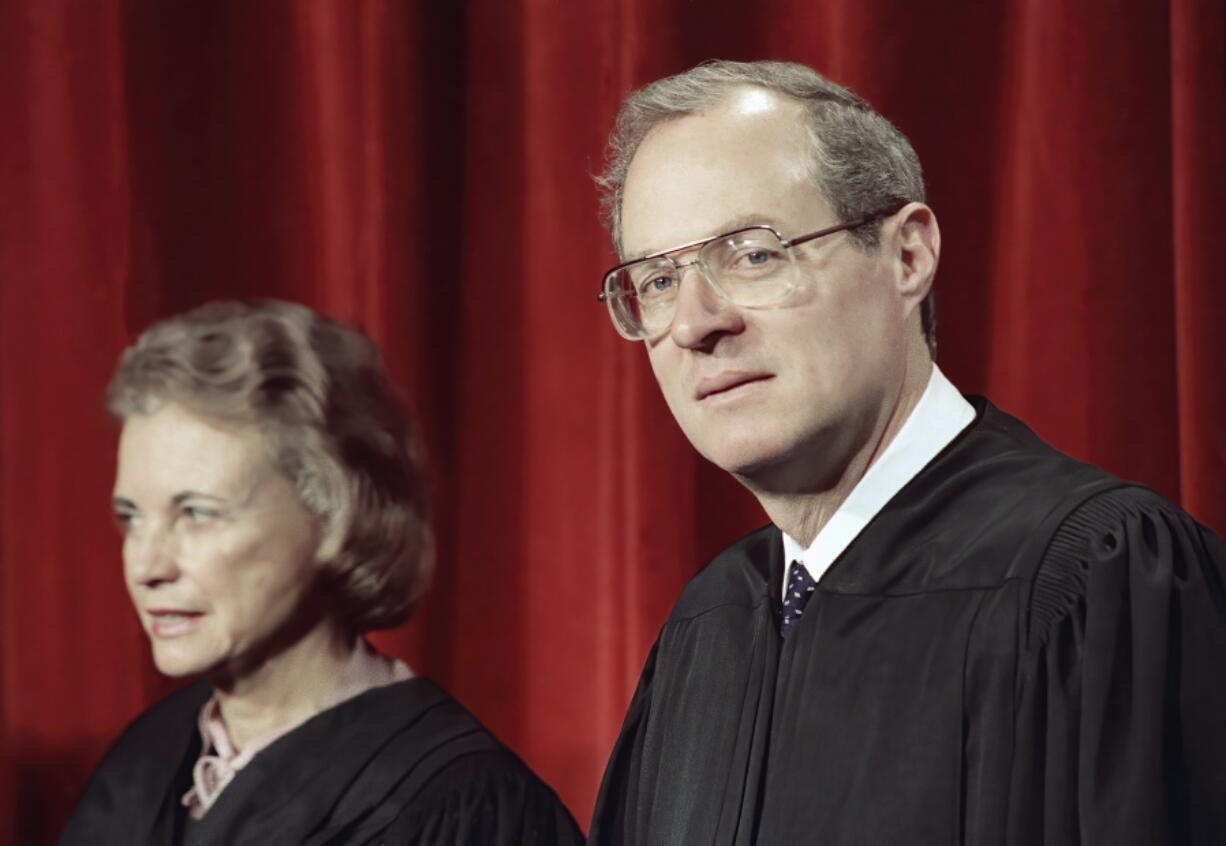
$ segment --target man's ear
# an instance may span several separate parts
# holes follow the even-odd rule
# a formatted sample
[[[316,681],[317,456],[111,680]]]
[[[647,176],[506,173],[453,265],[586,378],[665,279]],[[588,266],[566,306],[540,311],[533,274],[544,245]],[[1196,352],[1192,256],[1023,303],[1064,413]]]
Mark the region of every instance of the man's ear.
[[[931,209],[923,203],[914,202],[905,206],[893,217],[891,236],[887,240],[898,260],[897,290],[905,301],[917,307],[930,290],[937,266],[940,252],[940,231],[935,215]]]

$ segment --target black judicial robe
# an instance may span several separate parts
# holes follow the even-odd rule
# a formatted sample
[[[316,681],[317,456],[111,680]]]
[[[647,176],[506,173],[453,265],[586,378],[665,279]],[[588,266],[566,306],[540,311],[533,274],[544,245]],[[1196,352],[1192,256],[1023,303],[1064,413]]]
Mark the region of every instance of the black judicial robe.
[[[169,697],[138,717],[110,749],[91,780],[63,834],[60,846],[167,844],[258,846],[313,844],[581,844],[582,835],[555,795],[453,699],[427,679],[416,678],[371,690],[319,714],[263,749],[239,772],[202,819],[186,825],[181,798],[191,786],[191,770],[201,750],[196,718],[211,690],[201,682]]]
[[[1072,460],[1045,445],[1023,424],[976,397],[976,420],[893,499],[823,575],[802,617],[784,641],[776,633],[783,566],[780,531],[768,526],[724,551],[690,582],[666,622],[648,659],[602,782],[589,842],[595,844],[828,844],[842,846],[982,844],[986,846],[1226,844],[1226,546],[1160,496]]]

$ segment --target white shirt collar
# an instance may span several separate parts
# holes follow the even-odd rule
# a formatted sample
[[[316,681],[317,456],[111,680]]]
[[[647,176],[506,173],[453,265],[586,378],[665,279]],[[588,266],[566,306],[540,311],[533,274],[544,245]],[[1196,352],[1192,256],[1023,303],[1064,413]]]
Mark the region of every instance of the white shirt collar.
[[[927,386],[919,401],[893,439],[806,549],[783,532],[784,581],[786,589],[787,568],[792,560],[800,559],[816,582],[826,570],[895,494],[909,482],[975,418],[975,411],[934,363]]]

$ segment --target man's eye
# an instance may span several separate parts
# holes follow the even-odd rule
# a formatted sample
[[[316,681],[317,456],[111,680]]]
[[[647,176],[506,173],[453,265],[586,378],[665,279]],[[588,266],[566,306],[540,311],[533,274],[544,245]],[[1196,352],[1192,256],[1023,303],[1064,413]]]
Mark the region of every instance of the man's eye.
[[[115,511],[113,517],[115,525],[121,535],[127,535],[132,529],[136,523],[137,517],[134,513],[126,511]]]
[[[762,247],[751,247],[738,252],[731,261],[731,266],[734,270],[743,271],[758,271],[776,266],[782,258],[782,254],[778,251]]]
[[[672,288],[675,283],[674,279],[667,275],[660,275],[649,278],[638,285],[637,292],[640,297],[655,297],[665,293]]]

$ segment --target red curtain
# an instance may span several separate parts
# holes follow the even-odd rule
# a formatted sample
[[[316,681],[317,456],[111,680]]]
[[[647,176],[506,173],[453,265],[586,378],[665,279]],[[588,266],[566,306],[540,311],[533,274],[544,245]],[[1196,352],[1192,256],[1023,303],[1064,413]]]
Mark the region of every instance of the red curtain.
[[[0,9],[0,653],[0,843],[50,843],[94,762],[126,721],[174,685],[157,676],[126,598],[108,505],[116,431],[101,409],[101,393],[118,353],[149,321],[216,297],[290,297],[366,327],[421,417],[431,453],[441,560],[435,588],[412,623],[375,640],[451,690],[544,776],[584,823],[641,661],[679,588],[710,554],[764,520],[754,503],[690,450],[658,397],[641,350],[615,336],[594,296],[611,253],[596,220],[595,173],[618,101],[631,88],[709,57],[793,59],[811,64],[866,96],[914,140],[946,238],[939,284],[940,364],[964,391],[986,393],[1065,451],[1152,486],[1219,531],[1226,529],[1226,339],[1217,206],[1226,189],[1226,7],[1218,0],[1155,3],[956,0],[936,6],[902,0],[624,1],[163,3],[156,0],[5,0]]]

